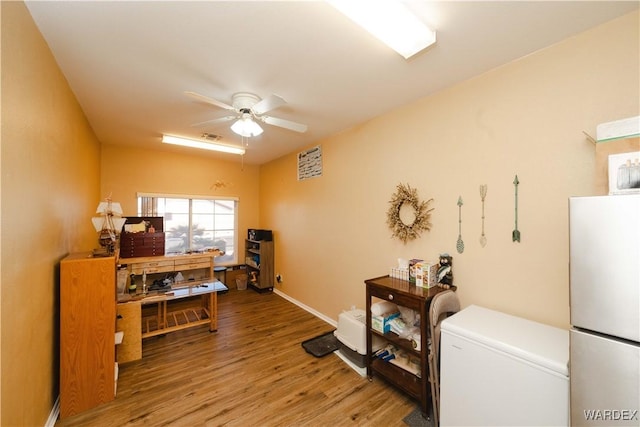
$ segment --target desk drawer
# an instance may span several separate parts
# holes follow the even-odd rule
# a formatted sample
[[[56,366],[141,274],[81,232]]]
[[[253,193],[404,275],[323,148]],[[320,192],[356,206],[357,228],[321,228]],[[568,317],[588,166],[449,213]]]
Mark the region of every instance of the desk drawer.
[[[369,285],[369,291],[371,296],[391,302],[397,305],[409,308],[420,312],[421,310],[420,300],[411,297],[403,294],[394,290],[377,288],[377,287]]]
[[[156,256],[164,256],[165,252],[163,247],[156,248],[135,248],[125,249],[121,248],[120,253],[120,257],[123,258],[147,257]]]
[[[169,260],[167,261],[152,261],[141,263],[131,264],[131,271],[133,274],[140,275],[146,271],[147,274],[167,272],[171,272],[174,271],[174,260]]]
[[[212,257],[193,257],[195,258],[183,259],[175,259],[175,267],[176,271],[183,270],[190,270],[204,268],[211,268],[211,263]]]

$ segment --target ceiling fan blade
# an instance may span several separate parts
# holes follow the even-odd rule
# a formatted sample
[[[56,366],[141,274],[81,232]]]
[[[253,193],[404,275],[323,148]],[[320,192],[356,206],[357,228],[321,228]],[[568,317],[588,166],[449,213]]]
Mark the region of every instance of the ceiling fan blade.
[[[237,116],[227,116],[223,117],[209,120],[202,122],[197,123],[190,125],[193,127],[197,127],[219,123],[227,122],[232,120],[237,119]]]
[[[286,129],[301,133],[307,132],[308,126],[306,125],[283,119],[267,116],[263,116],[259,119],[270,125],[281,127]]]
[[[199,101],[206,103],[225,109],[230,110],[234,110],[234,107],[225,103],[203,95],[190,91],[186,91],[185,94]]]
[[[286,101],[282,98],[274,94],[273,94],[268,97],[261,100],[257,103],[251,108],[254,114],[261,115],[267,112],[286,104]]]

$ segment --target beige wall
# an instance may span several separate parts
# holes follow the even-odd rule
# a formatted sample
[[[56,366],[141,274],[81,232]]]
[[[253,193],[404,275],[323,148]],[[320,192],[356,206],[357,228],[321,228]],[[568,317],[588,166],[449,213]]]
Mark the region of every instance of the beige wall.
[[[476,304],[561,327],[569,326],[568,276],[568,233],[567,198],[571,195],[594,195],[595,148],[582,131],[595,135],[596,124],[640,114],[639,59],[639,16],[636,12],[392,112],[320,143],[323,150],[323,177],[297,182],[295,153],[265,165],[261,171],[261,225],[275,230],[276,270],[285,279],[278,289],[332,318],[352,306],[365,307],[363,280],[386,274],[398,257],[435,260],[442,251],[453,255],[454,276],[463,305]],[[422,200],[433,198],[432,231],[405,245],[392,237],[385,222],[388,202],[400,182],[416,187]],[[521,243],[511,242],[514,225],[514,175],[519,176],[519,228],[523,237]],[[480,247],[481,213],[479,185],[488,184],[485,230],[488,242],[485,248]],[[466,246],[462,255],[456,252],[459,195],[463,198],[461,234]]]
[[[598,123],[639,114],[638,12],[622,18],[323,141],[324,176],[297,183],[295,153],[259,168],[240,164],[237,160],[215,161],[205,155],[152,153],[111,146],[101,148],[23,3],[1,2],[2,82],[1,177],[0,388],[0,422],[3,426],[44,425],[58,392],[58,262],[66,253],[94,248],[96,236],[88,220],[98,200],[110,194],[123,204],[126,213],[134,212],[136,191],[235,196],[240,198],[240,230],[256,226],[274,229],[276,238],[276,271],[285,278],[280,290],[334,319],[342,309],[364,305],[363,279],[385,274],[398,256],[434,258],[445,250],[454,256],[455,279],[464,305],[479,304],[564,327],[568,321],[566,197],[594,193],[594,150],[581,131],[593,134]],[[391,238],[385,220],[390,196],[401,181],[417,188],[422,199],[434,197],[433,230],[406,246]],[[520,226],[523,243],[511,243],[513,223],[513,175],[520,176]],[[486,210],[487,247],[479,247],[480,223],[479,184],[489,185]],[[464,254],[456,254],[458,195],[464,197],[462,233],[466,246]],[[227,188],[215,189],[215,181],[227,182]],[[154,168],[143,166],[152,155]]]
[[[2,1],[1,5],[2,15],[2,78],[1,179],[2,208],[1,219],[1,331],[1,426],[41,426],[45,424],[58,394],[58,301],[59,289],[58,272],[59,260],[70,252],[89,250],[94,247],[96,236],[89,220],[99,199],[99,144],[49,50],[23,3]]]
[[[161,150],[160,135],[158,139],[159,149],[151,152],[120,146],[103,145],[102,156],[101,192],[103,198],[112,195],[113,200],[120,202],[126,216],[137,216],[137,192],[230,197],[238,197],[239,256],[238,261],[243,263],[245,229],[258,227],[259,213],[259,166],[243,165],[241,158],[230,154],[226,160],[216,160],[206,152],[186,149],[184,153],[166,152]]]

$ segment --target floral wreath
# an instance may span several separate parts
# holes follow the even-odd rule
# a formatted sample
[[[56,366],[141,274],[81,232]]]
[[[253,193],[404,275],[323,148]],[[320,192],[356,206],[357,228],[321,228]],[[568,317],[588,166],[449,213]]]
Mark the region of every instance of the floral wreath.
[[[416,239],[422,231],[431,229],[430,216],[434,208],[428,209],[429,204],[433,199],[426,201],[420,202],[417,195],[417,190],[412,188],[408,185],[398,184],[397,189],[389,202],[391,205],[387,212],[387,223],[392,231],[392,237],[397,237],[405,243],[410,240]],[[411,224],[405,224],[400,217],[400,210],[404,204],[410,205],[414,211],[415,219]]]

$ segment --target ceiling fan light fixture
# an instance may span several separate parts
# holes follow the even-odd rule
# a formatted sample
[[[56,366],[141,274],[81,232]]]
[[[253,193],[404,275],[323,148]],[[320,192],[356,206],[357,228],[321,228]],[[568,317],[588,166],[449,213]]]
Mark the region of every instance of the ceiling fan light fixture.
[[[169,135],[164,134],[162,140],[163,143],[184,146],[192,148],[204,149],[206,150],[223,152],[227,153],[243,155],[245,154],[245,149],[240,147],[211,142],[200,140]]]
[[[435,43],[437,34],[425,24],[399,1],[387,1],[381,0],[365,1],[343,0],[325,0],[331,5],[374,36],[386,44],[406,59]]]
[[[231,130],[237,134],[244,137],[248,137],[257,136],[263,133],[263,129],[254,121],[248,113],[244,113],[242,118],[238,119],[231,127]]]

